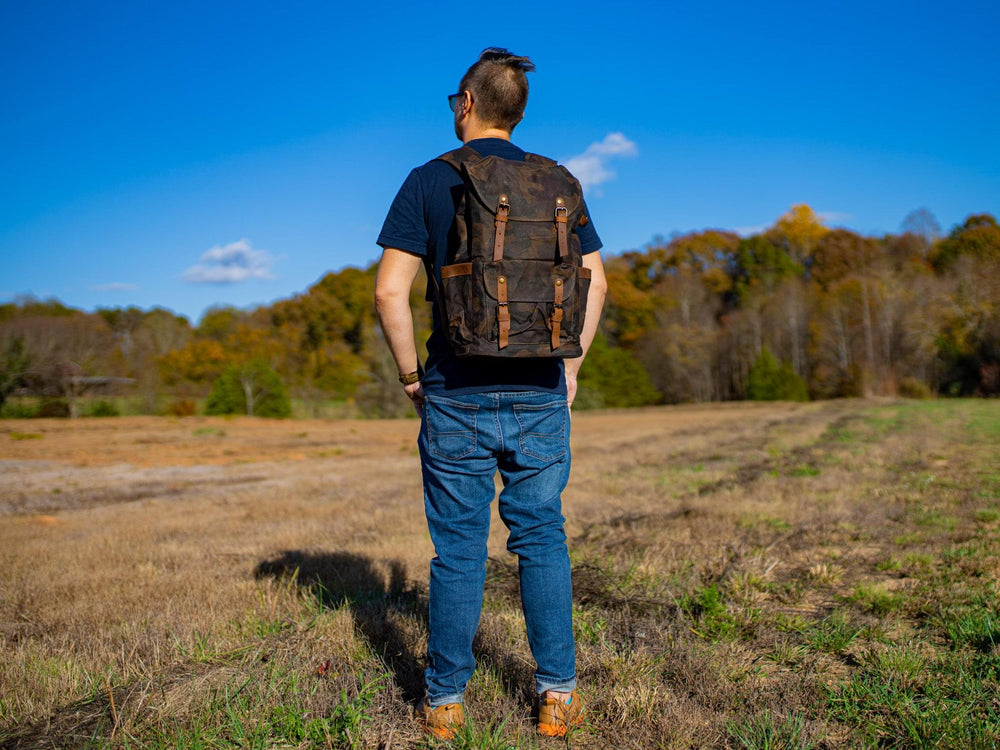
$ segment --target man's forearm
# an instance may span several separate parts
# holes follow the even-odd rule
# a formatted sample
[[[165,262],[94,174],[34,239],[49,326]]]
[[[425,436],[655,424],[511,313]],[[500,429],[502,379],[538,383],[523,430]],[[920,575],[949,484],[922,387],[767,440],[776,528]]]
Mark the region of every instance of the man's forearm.
[[[409,304],[410,289],[421,262],[419,258],[397,249],[386,248],[381,259],[376,280],[375,298],[376,310],[384,336],[401,375],[417,371],[418,363],[414,337],[413,319]]]
[[[406,374],[417,370],[418,362],[415,344],[413,321],[408,296],[398,295],[385,298],[377,298],[376,309],[381,327],[392,355],[396,363],[399,373]]]

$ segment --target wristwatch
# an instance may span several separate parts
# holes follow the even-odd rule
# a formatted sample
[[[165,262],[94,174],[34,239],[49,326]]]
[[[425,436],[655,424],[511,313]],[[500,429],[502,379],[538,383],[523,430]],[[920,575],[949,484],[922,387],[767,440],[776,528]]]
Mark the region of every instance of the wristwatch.
[[[418,382],[420,379],[420,373],[418,369],[410,373],[399,375],[399,382],[404,385],[409,385]]]

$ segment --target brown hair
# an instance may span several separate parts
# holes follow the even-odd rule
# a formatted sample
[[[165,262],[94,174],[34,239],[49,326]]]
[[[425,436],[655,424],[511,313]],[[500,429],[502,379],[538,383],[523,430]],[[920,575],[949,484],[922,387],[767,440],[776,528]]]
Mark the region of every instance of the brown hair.
[[[482,52],[478,61],[471,66],[461,80],[460,91],[469,90],[477,107],[478,117],[484,125],[511,131],[522,119],[528,96],[528,84],[526,74],[535,70],[535,66],[529,58],[514,55],[504,48],[489,47]]]

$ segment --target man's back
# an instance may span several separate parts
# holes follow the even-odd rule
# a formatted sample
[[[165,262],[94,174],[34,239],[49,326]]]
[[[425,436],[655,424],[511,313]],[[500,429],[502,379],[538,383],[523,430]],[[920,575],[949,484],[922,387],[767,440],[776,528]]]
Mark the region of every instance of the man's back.
[[[411,171],[392,204],[377,242],[384,247],[396,248],[423,258],[428,277],[427,299],[433,303],[435,284],[431,279],[433,273],[439,289],[441,282],[440,269],[449,263],[449,240],[465,185],[456,170],[443,161],[434,159]],[[550,359],[528,359],[513,363],[509,361],[455,358],[444,333],[438,304],[433,304],[433,332],[427,343],[428,355],[422,379],[424,393],[458,394],[510,390],[535,390],[564,395],[566,391],[562,362]],[[497,137],[470,140],[467,144],[482,156],[491,156],[524,162],[525,152],[509,141]],[[586,255],[600,250],[601,243],[593,223],[589,222],[579,230],[581,252]]]

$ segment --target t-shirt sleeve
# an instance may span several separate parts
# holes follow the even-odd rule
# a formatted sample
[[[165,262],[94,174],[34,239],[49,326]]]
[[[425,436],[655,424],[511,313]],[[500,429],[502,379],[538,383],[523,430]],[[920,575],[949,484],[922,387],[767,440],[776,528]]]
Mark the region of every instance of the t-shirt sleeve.
[[[429,237],[424,218],[424,193],[418,170],[412,170],[401,187],[391,205],[376,243],[384,248],[393,247],[420,256],[426,256]]]
[[[601,249],[603,245],[596,231],[589,209],[584,201],[584,215],[589,219],[585,225],[578,227],[577,232],[581,245],[581,254],[587,254],[595,252]]]

